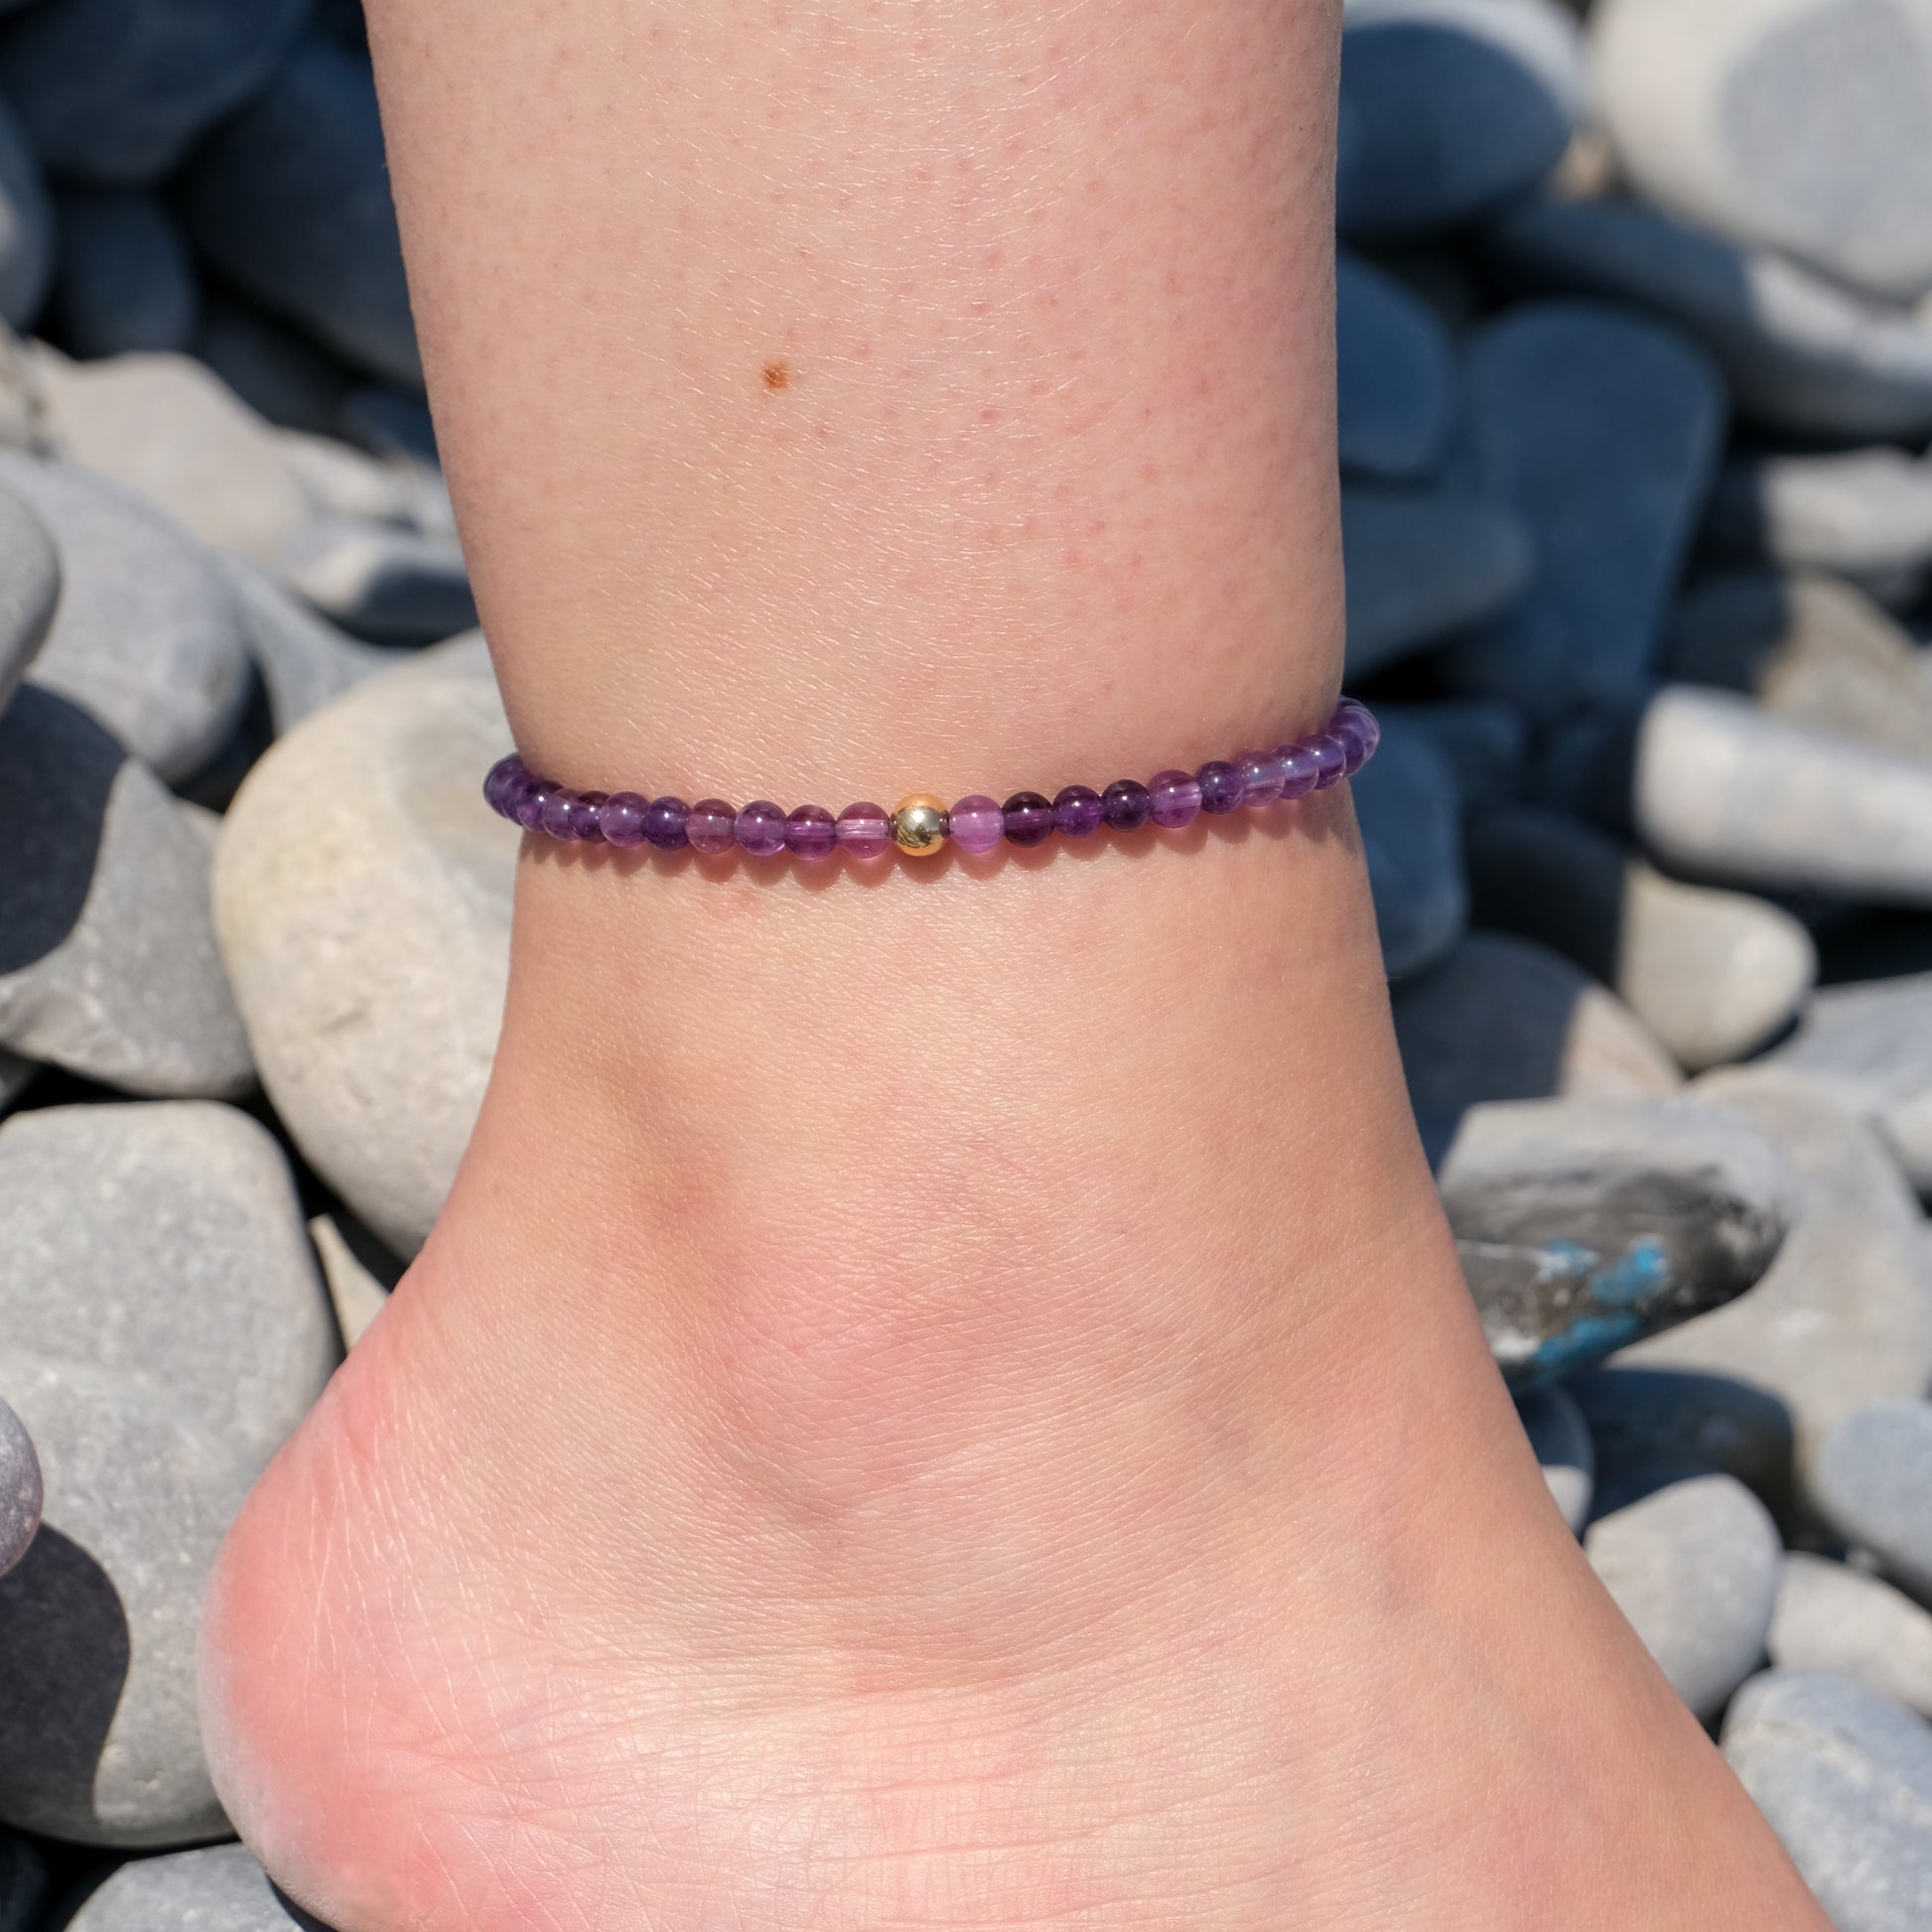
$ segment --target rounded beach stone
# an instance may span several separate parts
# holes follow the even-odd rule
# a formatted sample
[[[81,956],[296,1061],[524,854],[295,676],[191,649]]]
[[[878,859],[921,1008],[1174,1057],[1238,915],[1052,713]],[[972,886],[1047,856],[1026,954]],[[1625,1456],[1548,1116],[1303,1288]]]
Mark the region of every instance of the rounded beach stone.
[[[949,825],[953,841],[967,854],[979,855],[992,851],[1005,838],[1005,815],[998,801],[984,794],[973,794],[956,802],[949,808]]]
[[[1562,1388],[1554,1386],[1517,1394],[1517,1413],[1553,1497],[1572,1531],[1580,1533],[1588,1517],[1594,1481],[1594,1456],[1588,1431],[1580,1410]]]
[[[1932,465],[1887,446],[1847,451],[1772,453],[1738,450],[1725,462],[1712,492],[1704,529],[1705,546],[1717,557],[1832,572],[1856,580],[1888,603],[1903,606],[1919,597],[1932,564]]]
[[[39,161],[9,101],[0,97],[0,319],[23,331],[35,323],[46,298],[58,252],[66,252],[65,235],[57,243],[56,218]]]
[[[52,1887],[46,1860],[32,1842],[11,1832],[0,1832],[0,1932],[38,1932],[44,1926]]]
[[[190,349],[200,324],[200,293],[194,265],[178,223],[160,199],[146,191],[68,188],[59,195],[60,254],[44,327],[70,354],[91,358],[116,356],[128,352]]]
[[[1932,1402],[1900,1399],[1870,1404],[1842,1423],[1824,1442],[1811,1472],[1811,1497],[1828,1522],[1847,1543],[1875,1557],[1886,1573],[1922,1599],[1932,1599]]]
[[[1428,737],[1397,716],[1388,717],[1377,755],[1352,780],[1355,809],[1369,874],[1385,967],[1392,979],[1407,979],[1444,959],[1461,936],[1467,923],[1468,905],[1460,839],[1460,802],[1452,778]]]
[[[43,1475],[34,1445],[19,1417],[4,1402],[0,1402],[0,1577],[15,1567],[25,1556],[38,1530],[42,1516],[44,1497]],[[0,1928],[5,1926],[4,1913],[0,1911]]]
[[[343,517],[315,517],[304,522],[282,546],[278,560],[281,575],[307,602],[355,634],[384,642],[411,643],[444,639],[475,625],[478,616],[463,553],[454,534]]]
[[[267,1092],[305,1157],[387,1244],[405,1256],[415,1253],[440,1207],[480,1107],[501,1021],[518,831],[491,813],[479,792],[479,775],[508,749],[508,732],[481,637],[428,652],[359,685],[281,740],[255,768],[227,814],[215,870],[216,928]]]
[[[1346,473],[1394,482],[1412,481],[1435,470],[1447,442],[1456,401],[1456,369],[1449,334],[1430,308],[1392,276],[1344,250],[1337,257],[1337,360],[1340,464]]]
[[[196,1696],[196,1650],[203,1598],[217,1547],[246,1494],[253,1473],[222,1442],[150,1384],[75,1365],[8,1353],[0,1358],[0,1395],[20,1414],[40,1453],[46,1480],[45,1521],[25,1559],[0,1581],[0,1647],[13,1663],[0,1677],[0,1819],[21,1829],[94,1845],[141,1849],[220,1836],[228,1830],[203,1758]]]
[[[1785,1558],[1782,1582],[1768,1639],[1768,1651],[1773,1664],[1781,1669],[1829,1672],[1853,1680],[1925,1714],[1932,1714],[1932,1614],[1889,1585],[1859,1570],[1812,1554],[1792,1553]]]
[[[18,496],[0,487],[0,710],[20,684],[49,631],[61,591],[61,569],[58,552],[41,518]]]
[[[243,559],[221,555],[216,559],[241,621],[246,646],[264,685],[273,728],[278,736],[362,679],[399,661],[398,653],[349,637]]]
[[[1781,1574],[1782,1549],[1776,1526],[1758,1498],[1730,1476],[1711,1474],[1676,1483],[1593,1523],[1585,1536],[1585,1549],[1594,1570],[1680,1696],[1701,1719],[1715,1718],[1744,1679],[1762,1663]]]
[[[282,1899],[251,1853],[239,1845],[230,1844],[129,1862],[89,1894],[66,1932],[326,1932],[314,1918],[296,1914]]]

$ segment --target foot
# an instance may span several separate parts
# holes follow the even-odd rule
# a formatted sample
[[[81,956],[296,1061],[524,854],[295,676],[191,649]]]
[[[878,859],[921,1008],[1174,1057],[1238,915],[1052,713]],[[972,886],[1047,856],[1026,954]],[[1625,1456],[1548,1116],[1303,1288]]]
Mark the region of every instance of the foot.
[[[342,1932],[679,1932],[1071,1925],[1210,1932],[1825,1927],[1772,1839],[1599,1590],[1550,1502],[1482,1349],[1406,1117],[1346,800],[1330,799],[1279,836],[1202,834],[1198,851],[1103,852],[816,893],[794,880],[662,878],[613,862],[525,856],[509,1016],[483,1122],[434,1241],[251,1500],[222,1555],[207,1627],[205,1690],[211,1760],[234,1822],[290,1893]]]

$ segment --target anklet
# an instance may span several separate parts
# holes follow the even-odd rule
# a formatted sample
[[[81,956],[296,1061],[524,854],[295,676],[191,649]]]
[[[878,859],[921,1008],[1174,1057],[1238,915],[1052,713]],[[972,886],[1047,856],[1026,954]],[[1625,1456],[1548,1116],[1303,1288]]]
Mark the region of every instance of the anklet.
[[[1103,826],[1129,832],[1151,822],[1167,830],[1184,827],[1202,812],[1218,816],[1323,791],[1358,771],[1376,750],[1381,729],[1365,705],[1344,697],[1323,730],[1274,750],[1206,763],[1196,771],[1165,770],[1146,783],[1121,778],[1101,792],[1071,784],[1051,798],[1022,790],[1002,803],[977,794],[948,805],[928,794],[913,794],[890,812],[870,801],[850,805],[835,818],[823,807],[803,804],[788,813],[762,799],[738,808],[715,798],[689,805],[675,795],[649,799],[637,792],[577,791],[532,773],[514,753],[492,766],[483,786],[485,799],[498,814],[557,840],[722,854],[736,847],[760,858],[787,852],[801,860],[821,861],[839,849],[858,859],[877,859],[895,848],[912,858],[934,857],[949,841],[970,854],[985,854],[1002,842],[1030,849],[1054,836],[1085,839]]]

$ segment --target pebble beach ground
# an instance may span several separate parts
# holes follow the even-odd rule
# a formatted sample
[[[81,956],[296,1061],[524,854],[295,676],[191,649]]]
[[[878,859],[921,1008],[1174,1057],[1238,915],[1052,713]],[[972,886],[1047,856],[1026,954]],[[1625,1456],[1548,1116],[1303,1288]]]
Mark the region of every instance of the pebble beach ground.
[[[1377,707],[1386,736],[1355,787],[1412,1101],[1494,1353],[1561,1506],[1609,1590],[1762,1808],[1842,1932],[1932,1927],[1932,4],[1904,0],[1349,0],[1342,74],[1338,325],[1349,687]],[[241,1497],[374,1315],[436,1216],[481,1101],[504,996],[515,837],[478,790],[508,739],[436,464],[356,0],[0,0],[0,1932],[278,1932],[299,1922],[226,1828],[198,1740],[192,1655],[207,1570]]]

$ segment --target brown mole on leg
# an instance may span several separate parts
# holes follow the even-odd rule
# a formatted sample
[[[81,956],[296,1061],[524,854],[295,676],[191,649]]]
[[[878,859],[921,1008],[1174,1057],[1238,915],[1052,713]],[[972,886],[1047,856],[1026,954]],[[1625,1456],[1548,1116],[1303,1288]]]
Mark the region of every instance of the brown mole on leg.
[[[762,368],[763,385],[769,390],[785,389],[791,379],[787,363],[781,360],[765,362]]]

